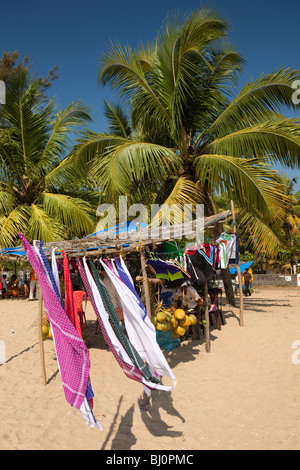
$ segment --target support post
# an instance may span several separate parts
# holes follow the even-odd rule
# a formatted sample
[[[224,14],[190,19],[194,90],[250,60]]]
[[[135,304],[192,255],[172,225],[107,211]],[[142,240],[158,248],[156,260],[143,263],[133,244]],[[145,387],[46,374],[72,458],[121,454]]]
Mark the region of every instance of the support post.
[[[141,243],[140,254],[141,268],[142,272],[143,282],[143,286],[146,310],[149,318],[151,319],[151,314],[152,316],[151,309],[151,303],[149,287],[147,274],[146,267],[146,258],[143,248],[142,250],[142,245]],[[137,223],[137,231],[140,232],[140,225],[141,224]]]
[[[208,285],[207,281],[204,285],[204,295],[205,315],[205,319],[206,323],[205,327],[206,347],[206,352],[210,352],[211,351],[210,332],[210,322],[209,317],[208,298]]]
[[[41,290],[40,288],[39,297],[38,320],[39,330],[39,342],[40,352],[41,370],[43,383],[46,387],[47,383],[46,373],[45,360],[44,347],[43,340],[42,327],[43,307],[43,299]]]
[[[235,267],[236,267],[239,284],[240,302],[240,317],[239,322],[240,326],[244,326],[244,311],[243,292],[243,282],[240,267],[237,263]],[[236,233],[235,213],[235,210],[233,201],[231,199],[231,209],[234,225],[233,224],[234,229],[234,233]]]

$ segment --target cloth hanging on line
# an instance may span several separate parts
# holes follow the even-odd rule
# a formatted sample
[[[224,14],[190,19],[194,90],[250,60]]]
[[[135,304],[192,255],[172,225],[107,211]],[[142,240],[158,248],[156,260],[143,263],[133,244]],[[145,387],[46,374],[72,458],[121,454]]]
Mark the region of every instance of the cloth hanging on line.
[[[104,308],[108,314],[111,323],[114,330],[116,334],[133,363],[136,367],[140,369],[145,379],[149,381],[153,381],[155,383],[159,383],[159,379],[153,376],[143,360],[130,342],[125,332],[124,326],[119,319],[109,295],[109,294],[105,286],[101,280],[98,272],[93,262],[89,259],[89,266],[91,267],[91,271],[94,277],[94,279],[102,300]]]
[[[231,265],[232,264],[238,264],[239,262],[239,242],[238,235],[237,233],[231,234],[226,233],[228,232],[223,232],[219,238],[215,242],[219,244],[222,243],[225,245],[226,259],[227,266]]]
[[[89,426],[102,429],[101,425],[95,419],[86,397],[87,389],[89,380],[90,364],[89,352],[85,344],[70,321],[62,307],[56,294],[44,270],[41,258],[38,253],[29,243],[23,234],[19,234],[22,241],[29,262],[36,273],[38,278],[43,297],[45,308],[52,328],[58,364],[65,396],[68,403],[81,411]],[[82,412],[84,406],[85,413]]]
[[[102,265],[112,280],[119,293],[122,302],[126,331],[131,342],[142,358],[147,364],[152,373],[160,377],[167,376],[171,378],[173,382],[173,386],[176,387],[176,379],[167,362],[167,361],[156,340],[156,333],[155,328],[148,316],[143,321],[144,313],[143,311],[139,306],[134,295],[131,291],[113,271],[101,260],[100,261]]]
[[[186,253],[187,271],[190,275],[194,284],[202,285],[209,281],[215,279],[216,271],[213,266],[210,260],[204,252],[205,251],[199,250],[187,251]]]
[[[117,259],[115,260],[117,271],[118,273],[120,278],[125,284],[132,292],[135,296],[139,305],[143,311],[144,313],[143,319],[145,319],[147,315],[147,311],[140,298],[138,295],[131,277],[128,276],[128,271],[124,265],[124,261],[121,257],[121,265],[120,263]]]
[[[189,280],[190,276],[189,275],[176,260],[167,260],[167,261],[159,259],[149,259],[145,262],[151,269],[157,278],[163,279],[163,280],[172,282],[180,280],[184,281]]]
[[[84,257],[83,262],[78,258],[78,264],[79,272],[98,320],[105,341],[119,365],[127,377],[144,385],[145,391],[158,388],[166,390],[170,390],[170,387],[163,387],[148,381],[144,378],[142,372],[136,367],[134,365],[115,333],[109,320],[109,316],[105,310],[101,297],[91,273]]]

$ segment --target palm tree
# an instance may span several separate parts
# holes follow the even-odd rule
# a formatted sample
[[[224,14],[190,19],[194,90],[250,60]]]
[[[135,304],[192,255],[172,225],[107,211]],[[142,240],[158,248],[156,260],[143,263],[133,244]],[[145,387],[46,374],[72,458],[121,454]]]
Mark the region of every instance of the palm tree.
[[[94,219],[92,205],[80,196],[80,172],[74,173],[74,169],[67,154],[73,132],[78,130],[89,121],[88,109],[77,101],[60,111],[56,110],[52,100],[44,105],[39,81],[31,80],[26,72],[21,74],[17,88],[8,90],[7,101],[3,111],[2,124],[0,128],[0,246],[5,247],[19,243],[18,232],[23,232],[30,240],[37,239],[49,242],[89,233],[94,227]]]
[[[215,11],[201,9],[181,19],[167,20],[154,43],[142,46],[134,52],[129,46],[122,47],[118,44],[112,44],[109,51],[103,56],[100,67],[99,82],[104,85],[109,84],[120,95],[121,105],[104,104],[110,124],[109,133],[87,133],[76,153],[77,162],[87,163],[89,174],[96,179],[107,201],[113,202],[120,195],[126,195],[134,200],[142,200],[152,194],[152,202],[182,203],[204,201],[207,215],[213,212],[212,194],[226,192],[244,212],[244,217],[258,222],[260,232],[266,235],[271,224],[277,224],[284,219],[288,204],[279,175],[272,166],[278,163],[294,168],[300,165],[300,128],[298,119],[289,119],[281,114],[286,106],[294,108],[292,100],[293,89],[291,85],[299,78],[299,72],[288,68],[282,68],[249,81],[236,93],[238,79],[243,67],[244,60],[231,45],[225,42],[228,25]],[[260,239],[266,248],[269,242],[263,235]]]

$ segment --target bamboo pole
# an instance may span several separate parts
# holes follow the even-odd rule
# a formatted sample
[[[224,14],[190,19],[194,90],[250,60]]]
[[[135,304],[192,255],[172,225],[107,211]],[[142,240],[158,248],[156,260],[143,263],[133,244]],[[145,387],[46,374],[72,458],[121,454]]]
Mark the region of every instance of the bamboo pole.
[[[206,347],[206,352],[210,352],[211,351],[210,332],[209,310],[208,305],[208,284],[207,281],[204,285],[204,295],[205,315],[205,319],[206,323],[205,327]]]
[[[140,254],[140,258],[141,266],[143,281],[143,286],[145,302],[146,306],[146,310],[149,318],[151,319],[152,314],[151,311],[151,301],[149,287],[147,274],[146,267],[146,257],[141,244]],[[137,223],[137,229],[139,233],[140,231],[140,225],[141,224]]]
[[[43,340],[42,327],[43,307],[43,299],[41,290],[40,288],[39,297],[38,320],[39,328],[39,339],[40,353],[41,367],[41,371],[43,383],[46,387],[47,383],[46,370],[45,363],[44,344]]]
[[[237,263],[235,266],[236,267],[239,283],[240,303],[240,317],[239,322],[240,326],[244,326],[244,311],[243,292],[243,282],[240,267]],[[234,223],[233,228],[234,226],[234,233],[236,233],[235,213],[235,210],[233,201],[231,199],[231,210]]]

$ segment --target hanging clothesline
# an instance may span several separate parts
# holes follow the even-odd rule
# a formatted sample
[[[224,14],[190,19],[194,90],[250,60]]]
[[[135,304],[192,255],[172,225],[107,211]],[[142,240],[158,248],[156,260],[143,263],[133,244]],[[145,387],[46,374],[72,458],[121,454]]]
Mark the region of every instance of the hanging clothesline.
[[[100,261],[118,292],[122,293],[121,297],[125,320],[125,330],[119,319],[106,289],[93,262],[77,257],[77,267],[101,328],[105,340],[121,368],[126,376],[141,383],[147,395],[151,395],[151,390],[159,389],[168,392],[172,387],[161,384],[162,376],[169,376],[176,387],[176,379],[156,341],[156,332],[135,290],[133,281],[122,258],[111,263]],[[69,260],[63,252],[63,271],[65,283],[65,302],[61,297],[59,287],[59,280],[55,249],[52,250],[52,268],[44,253],[42,241],[39,247],[34,242],[33,247],[29,244],[24,235],[20,234],[28,260],[36,273],[40,284],[47,314],[53,334],[53,339],[63,386],[66,398],[69,403],[79,409],[89,426],[102,429],[93,414],[93,400],[94,394],[90,379],[90,363],[89,352],[82,338],[78,316],[75,308],[69,268]]]

